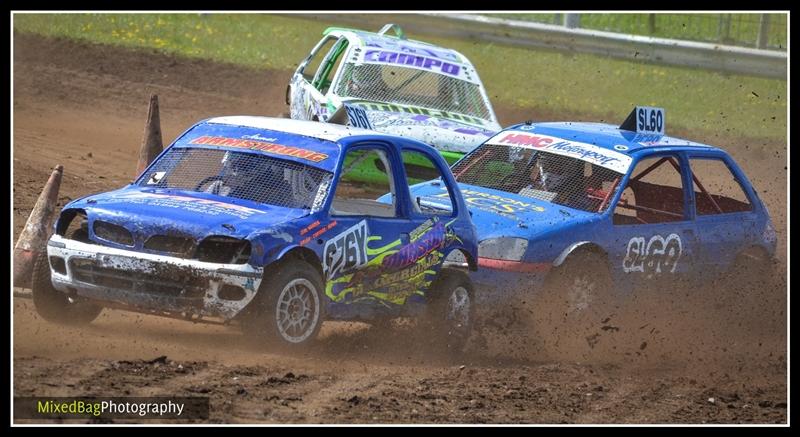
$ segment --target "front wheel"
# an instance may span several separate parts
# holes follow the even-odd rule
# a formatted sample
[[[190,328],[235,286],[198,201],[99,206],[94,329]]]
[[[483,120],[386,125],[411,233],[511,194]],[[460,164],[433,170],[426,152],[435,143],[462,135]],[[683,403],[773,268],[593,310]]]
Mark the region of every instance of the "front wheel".
[[[46,252],[42,251],[37,257],[35,261],[32,280],[32,298],[37,314],[47,321],[64,325],[77,326],[87,325],[99,316],[103,308],[92,303],[69,297],[62,292],[54,288],[51,281],[51,271]]]
[[[602,352],[614,349],[614,337],[619,328],[614,326],[620,303],[614,296],[612,290],[612,281],[609,268],[602,256],[588,252],[573,254],[563,264],[552,271],[543,290],[533,300],[534,304],[533,313],[536,320],[537,330],[546,353],[552,357],[570,360],[580,360],[600,357]]]
[[[276,265],[265,271],[264,280],[254,302],[255,307],[247,323],[248,334],[263,343],[280,345],[294,349],[306,346],[314,340],[319,332],[324,318],[322,278],[315,268],[302,260],[290,260]]]
[[[467,274],[458,270],[444,268],[441,272],[429,291],[429,301],[423,326],[430,329],[429,333],[434,341],[449,354],[458,354],[462,352],[471,333],[474,323],[474,288]]]

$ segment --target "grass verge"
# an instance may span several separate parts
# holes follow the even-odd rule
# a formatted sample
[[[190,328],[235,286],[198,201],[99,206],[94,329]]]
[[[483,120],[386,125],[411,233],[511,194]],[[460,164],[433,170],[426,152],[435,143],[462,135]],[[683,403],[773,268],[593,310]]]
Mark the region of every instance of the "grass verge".
[[[586,114],[611,122],[622,121],[634,105],[660,106],[666,108],[669,126],[706,133],[720,133],[726,136],[756,137],[785,142],[787,126],[787,81],[619,60],[593,55],[518,48],[488,43],[409,35],[415,38],[455,49],[465,54],[475,65],[494,103],[530,109],[532,119],[536,120],[536,114],[565,112]],[[259,68],[294,69],[319,39],[323,28],[340,23],[263,14],[40,14],[14,13],[13,18],[14,31],[71,38],[99,43],[141,48],[152,48],[176,55],[201,58]]]

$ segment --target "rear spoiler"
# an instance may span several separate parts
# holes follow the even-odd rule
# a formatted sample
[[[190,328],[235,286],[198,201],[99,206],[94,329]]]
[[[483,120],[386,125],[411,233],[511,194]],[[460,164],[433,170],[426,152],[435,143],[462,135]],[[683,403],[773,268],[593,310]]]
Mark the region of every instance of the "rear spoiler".
[[[404,32],[400,26],[396,24],[392,23],[388,23],[381,28],[377,33],[379,35],[383,35],[388,31],[393,29],[397,38],[405,40],[407,39]],[[333,26],[326,28],[323,32],[323,36],[327,35],[334,31],[343,31],[358,32],[359,30],[351,28]]]
[[[378,34],[383,35],[392,28],[394,31],[396,36],[401,39],[405,40],[407,39],[404,32],[400,26],[396,24],[390,23],[385,25],[379,30]]]

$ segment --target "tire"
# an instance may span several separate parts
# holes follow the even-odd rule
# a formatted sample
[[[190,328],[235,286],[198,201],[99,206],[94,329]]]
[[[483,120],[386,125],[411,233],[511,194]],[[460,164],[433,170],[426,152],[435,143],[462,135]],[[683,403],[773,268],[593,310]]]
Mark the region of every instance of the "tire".
[[[541,337],[540,343],[544,349],[545,354],[552,358],[577,361],[600,358],[603,352],[609,352],[614,349],[613,339],[615,331],[612,320],[619,311],[619,301],[612,295],[612,282],[609,268],[603,256],[586,251],[571,255],[563,264],[552,271],[546,282],[544,289],[532,299],[533,311],[537,334]]]
[[[717,281],[722,291],[720,298],[719,306],[727,310],[743,312],[751,311],[753,307],[762,306],[766,300],[772,299],[778,288],[778,279],[781,275],[777,271],[775,263],[762,248],[752,247],[739,253],[725,276]]]
[[[289,349],[301,349],[312,343],[318,334],[324,319],[324,290],[322,278],[316,269],[305,261],[292,259],[274,265],[265,270],[263,281],[253,303],[255,307],[250,313],[246,323],[246,333],[261,344]]]
[[[474,286],[466,273],[455,269],[443,268],[428,293],[429,299],[425,314],[421,326],[426,332],[422,334],[427,336],[438,350],[443,350],[450,356],[462,354],[475,322],[474,297]]]
[[[35,261],[32,280],[32,296],[34,306],[38,315],[50,322],[71,326],[82,326],[87,325],[97,318],[102,311],[103,307],[86,301],[80,301],[69,297],[62,292],[54,288],[51,281],[51,270],[46,252],[40,252]]]

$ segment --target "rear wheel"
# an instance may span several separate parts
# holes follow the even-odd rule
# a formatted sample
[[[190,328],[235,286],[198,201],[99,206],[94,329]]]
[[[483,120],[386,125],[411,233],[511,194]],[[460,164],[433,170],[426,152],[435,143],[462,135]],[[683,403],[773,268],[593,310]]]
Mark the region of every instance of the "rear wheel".
[[[764,302],[774,298],[778,288],[778,279],[782,276],[777,270],[777,265],[769,256],[766,251],[759,247],[751,247],[739,253],[724,278],[719,281],[719,285],[723,290],[719,306],[727,309],[748,312],[754,307],[763,306]]]
[[[429,301],[424,320],[423,326],[428,329],[432,339],[437,347],[442,347],[449,355],[456,355],[462,352],[472,331],[475,317],[474,304],[474,288],[467,274],[459,270],[443,268],[429,291]]]
[[[247,333],[262,343],[282,346],[294,349],[308,345],[316,338],[324,319],[322,278],[314,267],[302,260],[290,260],[273,266],[264,273],[264,280],[254,302],[255,307],[247,322]]]
[[[32,296],[35,309],[42,318],[50,322],[66,325],[77,326],[87,325],[99,316],[103,308],[95,304],[75,298],[70,297],[53,287],[51,280],[51,271],[46,252],[42,252],[37,257],[35,261],[32,280]]]

